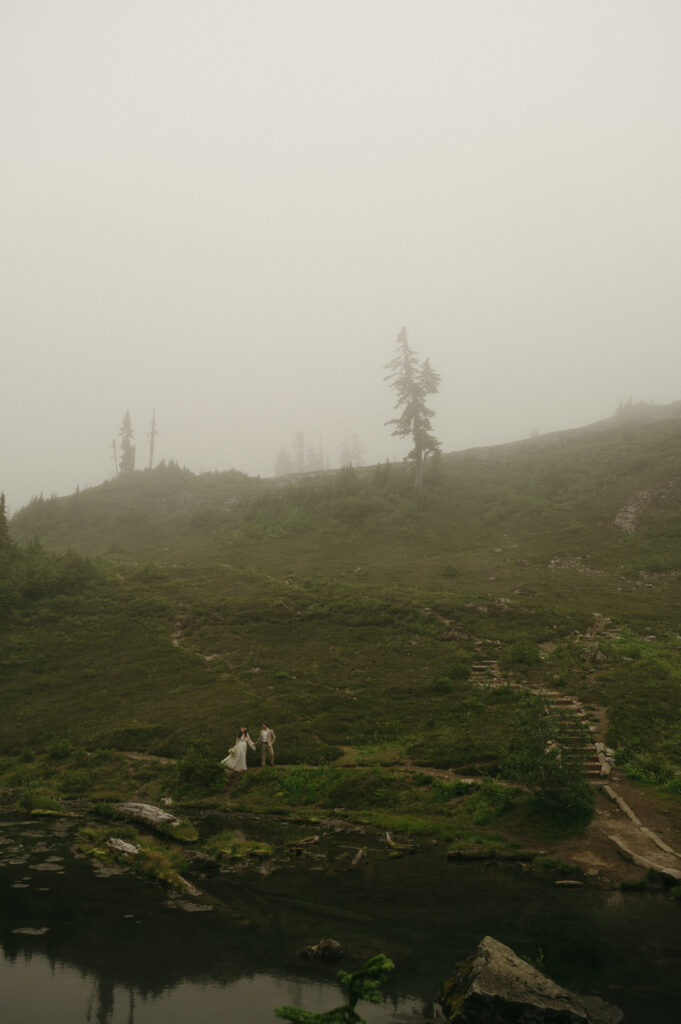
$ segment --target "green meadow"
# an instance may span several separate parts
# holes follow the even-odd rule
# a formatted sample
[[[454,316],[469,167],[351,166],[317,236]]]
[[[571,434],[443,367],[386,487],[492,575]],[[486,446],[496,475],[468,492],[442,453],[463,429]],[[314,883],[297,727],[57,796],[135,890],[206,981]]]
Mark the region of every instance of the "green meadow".
[[[454,769],[516,795],[498,800],[486,823],[525,811],[550,816],[550,802],[538,800],[526,767],[545,747],[542,701],[507,687],[487,689],[471,678],[472,665],[496,661],[504,680],[560,690],[608,711],[610,744],[630,777],[681,801],[681,637],[679,633],[681,562],[681,418],[646,423],[620,418],[589,428],[440,457],[429,462],[424,489],[415,491],[406,467],[390,464],[276,480],[253,479],[234,471],[196,475],[173,464],[130,474],[63,498],[36,498],[10,521],[11,542],[0,551],[0,690],[0,786],[29,802],[144,796],[235,801],[241,807],[377,813],[414,824],[414,814],[446,830],[471,795],[444,796],[438,782],[413,782],[421,769]],[[278,769],[267,782],[253,774],[228,791],[213,769],[245,723],[254,736],[263,718],[276,729]],[[125,759],[131,751],[174,760],[152,768]],[[628,505],[636,528],[630,533],[614,522]]]

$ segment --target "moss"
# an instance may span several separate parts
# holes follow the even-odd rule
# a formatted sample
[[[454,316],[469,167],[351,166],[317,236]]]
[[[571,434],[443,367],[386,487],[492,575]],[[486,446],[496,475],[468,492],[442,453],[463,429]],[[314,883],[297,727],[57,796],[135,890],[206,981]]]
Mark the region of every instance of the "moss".
[[[101,861],[119,864],[141,877],[168,887],[184,891],[186,886],[180,875],[187,865],[175,848],[169,848],[131,826],[122,824],[113,825],[87,826],[80,830],[74,845],[75,851],[83,856]],[[128,855],[110,848],[107,844],[108,838],[118,838],[134,844],[139,847],[139,853],[135,855]]]
[[[273,856],[274,848],[269,844],[261,841],[249,840],[237,835],[230,831],[223,831],[209,839],[205,845],[205,850],[219,859],[230,860],[243,860],[249,858],[265,859]]]

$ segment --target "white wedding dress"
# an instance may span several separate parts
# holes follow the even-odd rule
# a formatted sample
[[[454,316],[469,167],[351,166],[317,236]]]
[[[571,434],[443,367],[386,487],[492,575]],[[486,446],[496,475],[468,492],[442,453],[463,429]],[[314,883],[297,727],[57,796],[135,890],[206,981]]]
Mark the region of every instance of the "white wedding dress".
[[[239,736],[230,752],[220,763],[224,766],[234,771],[242,772],[247,770],[246,755],[248,745],[255,751],[255,745],[251,740],[247,733],[245,737]]]

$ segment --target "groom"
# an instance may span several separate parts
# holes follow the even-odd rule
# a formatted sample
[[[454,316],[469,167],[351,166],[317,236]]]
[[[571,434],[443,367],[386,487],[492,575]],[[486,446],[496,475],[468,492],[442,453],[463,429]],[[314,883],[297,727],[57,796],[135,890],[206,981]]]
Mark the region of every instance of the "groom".
[[[263,721],[258,741],[261,747],[261,764],[263,768],[266,764],[266,759],[269,755],[270,765],[274,766],[274,745],[276,738],[275,732]]]

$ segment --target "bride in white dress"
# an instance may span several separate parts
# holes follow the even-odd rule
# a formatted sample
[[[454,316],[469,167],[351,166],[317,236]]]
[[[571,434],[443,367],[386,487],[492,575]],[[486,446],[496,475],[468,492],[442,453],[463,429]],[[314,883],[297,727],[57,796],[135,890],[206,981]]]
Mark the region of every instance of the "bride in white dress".
[[[252,741],[245,726],[240,726],[240,733],[228,754],[220,763],[231,770],[237,772],[243,772],[247,770],[246,755],[248,746],[255,751],[255,745]]]

